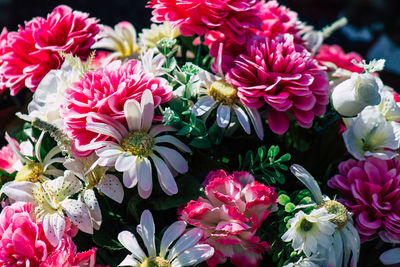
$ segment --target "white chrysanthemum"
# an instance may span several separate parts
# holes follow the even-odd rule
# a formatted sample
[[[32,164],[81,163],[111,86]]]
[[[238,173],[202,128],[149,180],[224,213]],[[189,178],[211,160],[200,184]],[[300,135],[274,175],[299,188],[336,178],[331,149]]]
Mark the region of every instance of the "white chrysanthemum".
[[[400,136],[400,126],[398,123],[391,121],[387,121],[383,114],[379,111],[377,107],[367,107],[355,118],[350,118],[344,119],[347,126],[347,130],[343,134],[344,141],[347,149],[353,156],[359,160],[365,159],[365,157],[372,156],[385,160],[390,159],[398,155],[399,154],[393,151],[399,148]]]
[[[65,214],[81,231],[92,234],[93,232],[92,223],[87,206],[77,200],[68,198],[82,190],[82,184],[71,172],[65,171],[64,175],[52,180],[47,180],[41,183],[40,182],[34,183],[27,181],[18,182],[14,181],[8,183],[3,186],[1,192],[16,201],[32,202],[35,206],[35,212],[37,220],[43,222],[44,233],[51,244],[55,247],[59,242],[64,234],[65,226]]]
[[[330,200],[328,196],[323,196],[317,182],[315,180],[309,172],[299,165],[294,164],[290,168],[291,172],[309,189],[313,196],[316,205],[324,207],[329,213],[336,216],[331,221],[336,225],[336,229],[333,235],[333,244],[327,249],[320,249],[318,257],[325,260],[319,263],[319,266],[348,266],[349,261],[351,266],[357,266],[360,249],[360,239],[357,231],[353,224],[352,216],[342,204],[334,200]]]
[[[123,182],[126,187],[131,188],[138,184],[139,195],[143,198],[148,198],[152,191],[152,161],[155,167],[160,185],[162,189],[166,194],[171,195],[176,194],[178,190],[173,174],[180,173],[186,173],[188,169],[188,164],[181,154],[175,150],[165,146],[161,145],[162,143],[172,145],[185,152],[190,152],[190,149],[182,142],[176,138],[170,135],[157,136],[161,133],[168,131],[175,131],[173,127],[161,125],[152,126],[154,111],[154,106],[152,94],[150,90],[145,90],[142,96],[141,105],[135,100],[128,100],[124,106],[124,114],[128,125],[128,129],[117,121],[105,115],[96,115],[95,120],[101,122],[95,122],[89,119],[87,125],[87,130],[112,137],[117,142],[105,141],[98,141],[86,146],[89,149],[97,149],[96,153],[99,158],[96,162],[102,166],[114,166],[116,170],[123,173]]]
[[[200,84],[199,91],[200,96],[192,109],[193,113],[197,116],[208,116],[213,109],[217,109],[216,121],[218,126],[225,129],[231,123],[234,116],[239,122],[242,127],[247,134],[251,133],[250,120],[255,128],[256,135],[262,140],[264,135],[261,119],[257,109],[249,108],[241,103],[237,95],[237,89],[217,76],[202,70],[198,75]],[[236,115],[232,116],[232,111]]]
[[[80,194],[78,200],[84,203],[89,209],[92,220],[93,228],[99,231],[102,221],[102,217],[100,208],[93,187],[108,197],[119,203],[122,202],[124,195],[124,191],[121,183],[115,175],[110,174],[106,174],[106,168],[98,165],[92,165],[98,159],[94,153],[88,157],[83,159],[68,159],[64,162],[64,166],[84,182],[85,187]]]
[[[105,49],[113,51],[109,56],[105,59],[103,64],[109,63],[112,59],[121,58],[137,58],[139,54],[139,47],[137,43],[136,36],[136,31],[133,25],[127,21],[123,21],[115,25],[114,29],[106,25],[102,25],[101,29],[96,38],[96,43],[90,48],[95,49]]]
[[[66,159],[63,157],[53,157],[61,152],[60,148],[56,146],[49,151],[43,159],[41,153],[41,146],[42,142],[45,132],[42,132],[39,138],[35,144],[34,154],[33,151],[33,146],[30,141],[24,142],[23,149],[19,150],[15,145],[10,136],[6,133],[5,137],[14,153],[18,157],[19,161],[14,167],[18,172],[15,179],[17,181],[32,181],[30,182],[45,181],[51,176],[57,177],[62,175],[63,171],[58,169],[53,166],[54,163],[63,163]],[[37,161],[31,160],[32,155],[36,157]]]
[[[385,116],[386,120],[391,121],[400,121],[400,108],[399,104],[395,101],[393,93],[393,89],[387,86],[383,86],[381,92],[380,92],[382,100],[381,101],[378,107],[379,111]]]
[[[164,38],[168,38],[173,39],[177,38],[180,34],[179,28],[177,27],[173,28],[169,22],[165,22],[161,24],[151,24],[151,28],[149,29],[143,29],[139,36],[141,46],[145,47],[146,48],[152,48],[156,47],[158,41],[162,40]]]
[[[137,231],[141,238],[147,250],[147,255],[139,245],[134,235],[128,231],[123,231],[118,235],[118,239],[122,245],[132,253],[125,258],[118,266],[132,266],[136,267],[147,266],[170,267],[179,267],[196,265],[210,258],[214,254],[214,250],[209,244],[197,244],[203,235],[202,230],[195,228],[184,233],[186,228],[186,223],[182,221],[178,221],[169,226],[162,237],[159,253],[158,254],[155,244],[155,229],[153,217],[149,210],[145,210],[141,216],[140,224],[137,227]],[[178,241],[170,248],[176,239]]]
[[[292,242],[292,246],[295,251],[304,252],[306,256],[311,256],[311,254],[319,252],[320,247],[327,249],[333,244],[333,238],[332,236],[335,230],[336,225],[330,221],[336,216],[333,214],[329,214],[325,208],[319,208],[314,210],[308,215],[302,211],[297,212],[294,218],[292,218],[287,222],[292,226],[282,235],[282,240],[286,242]]]

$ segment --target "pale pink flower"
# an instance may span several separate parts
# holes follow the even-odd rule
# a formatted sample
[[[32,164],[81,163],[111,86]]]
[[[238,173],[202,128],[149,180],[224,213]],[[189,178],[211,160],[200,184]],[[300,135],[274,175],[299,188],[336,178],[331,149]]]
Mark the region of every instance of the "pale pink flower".
[[[314,116],[322,116],[325,112],[325,108],[329,101],[329,87],[327,73],[310,57],[310,53],[302,46],[294,43],[293,36],[288,34],[284,34],[272,39],[267,38],[255,40],[248,45],[247,52],[237,57],[235,61],[235,65],[227,74],[227,81],[238,89],[238,96],[243,103],[251,108],[260,108],[266,104],[269,115],[268,118],[268,124],[272,131],[278,134],[282,134],[287,131],[289,124],[289,118],[287,113],[292,114],[302,128],[308,128],[312,126]]]
[[[400,162],[397,158],[386,160],[370,157],[365,160],[357,161],[352,159],[342,162],[339,166],[339,173],[328,181],[328,186],[338,190],[344,195],[345,199],[340,200],[353,214],[355,221],[355,226],[359,233],[362,243],[373,238],[378,234],[381,239],[386,242],[396,243],[400,242],[400,227],[399,223],[400,217]]]
[[[162,189],[166,194],[171,195],[176,194],[178,190],[174,177],[178,173],[182,174],[188,172],[188,165],[184,157],[174,149],[167,147],[161,144],[167,144],[172,145],[185,152],[190,152],[190,149],[182,142],[178,139],[170,135],[159,135],[167,131],[175,131],[173,127],[161,125],[152,125],[154,110],[153,96],[150,90],[144,90],[140,105],[135,99],[131,99],[125,102],[124,107],[124,119],[128,127],[125,126],[111,117],[104,114],[101,115],[93,114],[88,118],[87,129],[96,133],[110,137],[115,141],[95,141],[85,147],[88,149],[96,149],[96,153],[99,158],[94,165],[113,167],[118,171],[123,173],[123,182],[126,187],[131,188],[138,184],[139,195],[143,198],[148,198],[152,191],[152,162],[155,167],[160,185]]]
[[[267,217],[272,207],[276,204],[277,196],[273,187],[268,187],[255,181],[253,177],[249,174],[244,172],[235,172],[231,175],[221,170],[210,173],[207,177],[205,183],[209,183],[205,188],[206,198],[201,197],[196,201],[190,201],[182,211],[180,219],[203,230],[206,235],[205,241],[215,248],[215,253],[213,257],[207,261],[208,265],[213,266],[226,262],[227,258],[230,257],[230,261],[237,266],[256,266],[260,262],[262,258],[261,254],[269,249],[268,243],[259,241],[261,240],[255,235],[256,231]]]
[[[124,64],[119,61],[115,61],[102,68],[86,73],[79,82],[74,83],[65,93],[65,102],[61,108],[61,116],[64,121],[64,129],[69,137],[73,139],[79,156],[86,156],[93,151],[85,149],[86,145],[97,141],[112,140],[109,136],[91,131],[86,127],[93,115],[99,116],[106,115],[127,126],[124,114],[124,106],[127,101],[133,99],[139,102],[145,89],[150,89],[152,92],[155,106],[168,101],[173,97],[172,88],[165,79],[156,77],[153,74],[144,72],[140,61],[132,60]]]
[[[9,144],[5,146],[3,146],[0,150],[0,169],[2,169],[11,174],[12,173],[17,170],[12,166],[17,163],[19,159],[18,157],[13,151],[10,144]],[[17,149],[19,149],[19,145],[17,141],[14,139],[10,137],[9,140],[11,140],[14,144]]]
[[[96,19],[90,18],[88,14],[77,11],[72,11],[71,8],[62,5],[55,8],[46,18],[38,17],[34,18],[30,21],[25,23],[25,27],[20,26],[18,31],[14,32],[7,32],[5,28],[0,37],[1,46],[0,53],[0,88],[9,87],[12,95],[16,95],[21,88],[27,87],[32,91],[34,91],[44,76],[52,69],[59,69],[64,61],[58,52],[70,53],[80,57],[85,58],[89,55],[91,46],[94,42],[94,38],[99,30]]]
[[[261,23],[261,19],[256,16],[257,10],[257,0],[189,0],[185,1],[173,0],[151,0],[148,5],[152,10],[152,21],[159,23],[166,21],[170,22],[174,28],[178,26],[183,36],[204,35],[213,30],[221,32],[243,44],[246,40],[243,36],[248,29],[254,27],[258,27]]]

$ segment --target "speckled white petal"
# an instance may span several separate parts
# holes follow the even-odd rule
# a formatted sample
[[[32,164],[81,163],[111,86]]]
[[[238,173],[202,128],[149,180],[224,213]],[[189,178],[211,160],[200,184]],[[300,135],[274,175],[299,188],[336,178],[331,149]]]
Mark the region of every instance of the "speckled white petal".
[[[52,214],[46,214],[43,219],[43,229],[47,239],[53,246],[57,246],[57,245],[61,239],[64,233],[65,227],[65,217],[58,213],[54,213]]]
[[[90,215],[89,210],[85,204],[84,203],[77,200],[71,199],[65,199],[61,204],[67,216],[71,221],[74,224],[82,231],[86,233],[93,234],[93,228],[92,221]]]
[[[119,203],[121,203],[123,199],[124,195],[124,192],[123,187],[120,181],[116,176],[111,174],[106,174],[96,186],[97,189],[105,195],[115,201]],[[125,171],[124,174],[126,173]]]
[[[99,230],[102,222],[102,217],[101,210],[94,191],[92,189],[88,189],[83,192],[83,196],[82,197],[85,204],[88,208],[92,219],[93,228],[97,230]]]

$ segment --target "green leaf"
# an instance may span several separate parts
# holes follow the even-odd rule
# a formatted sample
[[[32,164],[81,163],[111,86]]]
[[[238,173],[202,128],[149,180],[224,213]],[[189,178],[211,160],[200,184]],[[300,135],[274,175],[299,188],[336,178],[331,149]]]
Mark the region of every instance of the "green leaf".
[[[124,249],[124,246],[116,240],[111,237],[112,236],[108,235],[106,231],[105,231],[99,230],[101,231],[94,231],[94,233],[92,237],[93,241],[97,246],[102,247],[106,249],[113,250],[120,250]]]
[[[290,202],[290,198],[289,196],[285,194],[280,194],[282,195],[279,195],[278,199],[278,203],[281,205],[285,206],[286,204]]]
[[[285,211],[289,213],[292,213],[295,209],[296,206],[292,203],[290,202],[286,204],[285,207]]]
[[[185,126],[179,130],[176,134],[177,135],[185,135],[189,134],[192,130],[193,129],[189,126]]]
[[[290,161],[289,160],[291,159],[291,155],[288,153],[285,154],[278,159],[282,162]]]

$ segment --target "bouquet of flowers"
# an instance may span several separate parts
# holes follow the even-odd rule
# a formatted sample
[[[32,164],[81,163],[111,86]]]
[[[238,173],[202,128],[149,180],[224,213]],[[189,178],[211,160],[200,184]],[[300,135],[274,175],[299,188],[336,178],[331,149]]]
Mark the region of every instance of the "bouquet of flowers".
[[[0,216],[0,266],[138,266],[142,267],[215,266],[379,266],[400,263],[400,207],[400,96],[382,82],[378,74],[384,67],[384,60],[365,61],[358,53],[345,53],[340,46],[322,44],[335,31],[347,23],[345,17],[320,30],[300,21],[298,14],[274,0],[150,0],[146,6],[152,10],[152,26],[138,34],[130,22],[123,21],[111,28],[88,14],[60,5],[45,17],[35,17],[13,32],[4,28],[0,36],[0,93],[15,95],[27,88],[33,93],[25,110],[16,114],[21,120],[20,128],[4,133],[8,144],[0,150],[0,192],[2,208]]]

